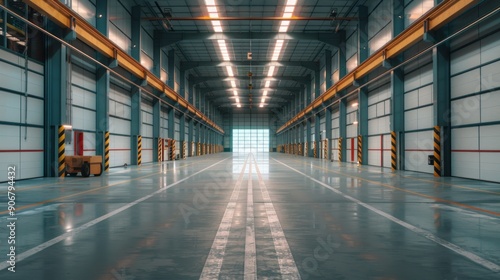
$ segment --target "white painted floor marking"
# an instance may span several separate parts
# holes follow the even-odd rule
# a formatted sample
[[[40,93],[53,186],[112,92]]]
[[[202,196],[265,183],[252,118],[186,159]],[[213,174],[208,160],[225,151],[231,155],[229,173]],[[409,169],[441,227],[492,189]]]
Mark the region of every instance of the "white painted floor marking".
[[[222,265],[224,259],[225,251],[229,236],[236,206],[239,195],[241,185],[245,171],[248,158],[248,156],[244,163],[238,179],[233,190],[230,200],[227,206],[223,217],[206,261],[202,272],[199,279],[219,279],[219,277]]]
[[[278,217],[261,174],[256,160],[255,159],[256,171],[258,176],[260,189],[262,194],[271,232],[273,239],[274,245],[278,258],[282,279],[291,279],[289,280],[301,279],[301,277],[287,241]]]
[[[302,175],[319,184],[329,189],[345,198],[386,218],[412,231],[417,234],[442,246],[449,249],[462,256],[494,272],[500,272],[500,266],[473,253],[468,251],[453,243],[449,242],[434,235],[428,231],[417,227],[399,219],[376,208],[344,193],[296,169],[278,160],[274,159],[277,162]]]
[[[247,197],[246,225],[245,251],[244,274],[244,280],[257,280],[256,261],[256,254],[255,231],[254,208],[253,196],[252,171],[252,163],[250,159],[249,168]]]
[[[81,232],[91,227],[96,224],[112,217],[142,202],[168,189],[169,188],[179,184],[184,181],[213,167],[219,164],[228,159],[226,158],[203,169],[191,175],[171,184],[160,189],[150,194],[125,205],[119,208],[89,222],[71,231],[54,238],[39,245],[22,253],[18,254],[16,258],[16,264],[27,258],[48,248],[64,240],[69,237],[72,237]],[[0,271],[10,266],[6,261],[0,262]]]

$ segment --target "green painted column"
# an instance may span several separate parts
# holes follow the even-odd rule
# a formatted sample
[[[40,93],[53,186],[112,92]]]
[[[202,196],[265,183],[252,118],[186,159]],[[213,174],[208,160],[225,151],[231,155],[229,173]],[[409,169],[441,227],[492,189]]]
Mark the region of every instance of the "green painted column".
[[[395,170],[404,170],[404,162],[403,158],[404,154],[404,132],[405,128],[404,125],[405,121],[404,104],[404,74],[402,69],[395,69],[391,74],[391,106],[392,104],[391,113],[391,131],[396,133],[396,138],[397,142],[396,149],[396,153],[390,157],[395,158]]]
[[[167,84],[171,89],[175,89],[175,51],[174,49],[170,49],[168,52],[168,79]]]
[[[347,130],[346,132],[347,118],[346,116],[347,112],[347,105],[346,98],[345,98],[339,101],[339,136],[342,140],[341,139],[342,147],[341,155],[342,159],[341,162],[346,162],[346,140]]]
[[[329,140],[328,141],[328,148],[327,146],[328,152],[328,160],[332,158],[333,158],[331,153],[333,145],[332,140],[332,113],[330,107],[328,108],[326,108],[325,113],[325,139]]]
[[[310,119],[311,118],[307,118],[306,123],[306,137],[308,145],[308,148],[306,152],[307,156],[310,157],[312,156],[312,125],[313,125]]]
[[[156,98],[153,102],[153,162],[158,162],[159,151],[158,148],[158,142],[161,137],[161,101],[157,99]]]
[[[138,87],[133,87],[131,94],[131,145],[130,143],[131,151],[131,157],[130,155],[132,165],[138,165],[138,136],[141,135],[142,114],[141,105],[141,91]]]
[[[451,109],[450,72],[450,52],[448,42],[437,47],[433,48],[432,54],[433,60],[433,67],[434,117],[434,125],[441,127],[441,176],[451,176],[451,125],[449,115]]]
[[[96,155],[102,155],[102,164],[103,168],[106,166],[105,161],[105,135],[109,130],[109,101],[110,75],[109,71],[105,68],[97,65],[96,76]],[[99,32],[108,37],[108,25],[109,19],[108,4],[108,0],[96,1],[96,27]],[[97,59],[106,64],[112,60],[106,57],[97,52]]]
[[[358,39],[358,66],[367,59],[369,55],[368,34],[368,10],[366,6],[360,5],[358,8],[358,33],[357,31]]]
[[[131,41],[132,45],[131,52],[131,56],[136,60],[140,62],[141,48],[141,10],[142,10],[140,6],[133,6],[131,12],[132,12],[131,29]]]
[[[314,83],[315,87],[314,94],[314,99],[318,98],[321,94],[320,77],[320,73],[322,73],[318,70],[316,70],[314,76]]]
[[[44,126],[45,130],[44,141],[45,145],[44,154],[44,176],[49,177],[58,177],[59,160],[58,149],[59,140],[58,133],[58,129],[60,125],[67,124],[67,117],[66,113],[68,85],[68,65],[66,59],[68,52],[67,48],[57,41],[47,37],[46,42],[46,54],[44,82],[45,88],[45,100],[44,105],[45,117]],[[65,32],[61,28],[49,21],[47,24],[47,30],[58,37],[64,37]]]
[[[325,59],[325,76],[326,76],[325,80],[326,86],[326,90],[328,90],[332,85],[332,54],[331,50],[327,49],[326,48],[324,57]]]
[[[367,142],[368,136],[368,92],[366,86],[358,90],[358,112],[359,116],[358,125],[358,135],[362,135],[362,165],[366,165],[368,161],[368,147]]]

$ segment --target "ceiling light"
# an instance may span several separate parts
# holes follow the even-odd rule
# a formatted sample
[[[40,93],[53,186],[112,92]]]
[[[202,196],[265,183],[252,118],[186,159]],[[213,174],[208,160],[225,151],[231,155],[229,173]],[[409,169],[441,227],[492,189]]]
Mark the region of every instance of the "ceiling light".
[[[358,121],[354,121],[353,124],[356,125],[358,124]]]
[[[231,82],[231,86],[234,88],[236,88],[236,83],[233,79]]]
[[[232,67],[230,66],[226,66],[226,71],[227,69],[228,74],[230,77],[234,77],[234,73]]]
[[[217,8],[214,6],[208,6],[207,9],[209,13],[217,13]]]
[[[263,104],[260,104],[259,107],[262,108],[263,106]]]
[[[205,4],[208,6],[215,6],[215,0],[205,0]]]
[[[214,32],[219,32],[217,33],[223,32],[222,27],[220,26],[214,26]]]
[[[270,66],[268,73],[268,77],[272,77],[274,74],[275,66]]]
[[[270,80],[266,81],[265,86],[265,88],[269,88],[270,86],[270,81],[268,81]]]
[[[288,0],[286,5],[289,6],[295,6],[297,1],[298,0]]]
[[[237,107],[240,108],[242,106],[239,104],[237,104]]]
[[[286,13],[286,11],[283,15],[283,18],[291,18],[292,17],[292,13]]]
[[[212,18],[219,18],[219,16],[217,12],[213,12],[215,13],[209,13],[209,17]]]
[[[263,96],[267,96],[268,92],[266,89],[263,93]]]
[[[238,96],[238,91],[234,90],[233,92],[235,96]]]
[[[239,103],[240,103],[240,101],[238,97],[236,97],[236,102]]]
[[[356,101],[356,103],[354,103],[353,102],[352,107],[357,107],[359,105]]]
[[[294,6],[286,6],[284,12],[285,13],[293,13],[294,9]]]
[[[265,98],[264,96],[261,100],[261,103],[264,103],[266,99]]]

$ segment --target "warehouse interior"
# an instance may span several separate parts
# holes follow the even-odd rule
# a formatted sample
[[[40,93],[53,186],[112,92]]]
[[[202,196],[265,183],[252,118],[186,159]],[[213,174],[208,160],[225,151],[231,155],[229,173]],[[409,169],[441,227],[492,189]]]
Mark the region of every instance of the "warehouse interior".
[[[500,2],[494,0],[67,0],[0,0],[0,236],[0,279],[497,279],[500,275],[500,71]]]

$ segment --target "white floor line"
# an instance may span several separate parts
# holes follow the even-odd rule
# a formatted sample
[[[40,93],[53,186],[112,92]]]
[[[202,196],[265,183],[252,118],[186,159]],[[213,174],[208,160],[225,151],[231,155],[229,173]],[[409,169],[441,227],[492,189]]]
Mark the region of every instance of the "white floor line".
[[[245,253],[244,272],[244,280],[257,280],[257,275],[256,266],[257,268],[256,259],[255,229],[254,211],[253,192],[252,163],[250,159],[249,168],[248,183],[247,200],[246,223]]]
[[[206,261],[202,272],[199,279],[219,279],[221,269],[224,258],[227,243],[230,232],[236,206],[239,195],[241,185],[245,171],[248,158],[248,156],[244,163],[238,179],[233,190],[230,200],[227,206],[223,217]]]
[[[282,276],[282,279],[291,279],[289,280],[301,279],[301,277],[287,241],[278,217],[261,174],[256,160],[255,159],[256,171],[258,176],[260,189],[262,194],[268,219],[272,237],[273,237],[274,246],[278,257],[278,261],[280,268],[280,272]]]
[[[428,231],[417,227],[399,219],[376,208],[344,193],[296,169],[278,160],[274,159],[277,162],[300,174],[321,185],[329,189],[347,199],[357,204],[406,228],[421,236],[457,253],[458,254],[470,260],[475,263],[484,267],[494,272],[500,272],[500,266],[473,253],[468,251],[453,243],[449,242],[434,235]]]
[[[108,219],[138,204],[164,191],[173,186],[177,185],[186,180],[211,168],[219,164],[228,159],[226,158],[207,167],[191,175],[171,184],[160,189],[150,194],[125,205],[119,208],[89,222],[67,233],[61,235],[43,243],[35,247],[17,255],[16,264],[27,258],[48,248],[64,240],[69,237],[72,237],[81,232],[89,228],[98,223]],[[10,266],[6,261],[5,261],[0,263],[0,271]]]

